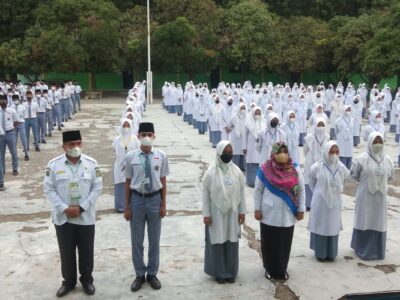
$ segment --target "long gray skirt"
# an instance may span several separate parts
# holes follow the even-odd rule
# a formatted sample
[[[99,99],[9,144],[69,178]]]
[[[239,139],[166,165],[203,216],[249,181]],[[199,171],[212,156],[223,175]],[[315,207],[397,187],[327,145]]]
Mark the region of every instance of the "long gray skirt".
[[[119,212],[121,213],[124,212],[125,206],[125,183],[123,182],[114,185],[115,204],[115,209]]]
[[[230,278],[236,278],[238,273],[239,265],[239,247],[238,242],[230,242],[228,241],[222,244],[211,244],[210,239],[208,227],[206,225],[205,230],[205,249],[204,272],[207,274],[215,278],[229,279]]]
[[[358,146],[360,143],[360,136],[353,136],[353,144],[354,146]]]
[[[258,169],[259,164],[257,163],[247,163],[246,166],[246,184],[251,187],[254,187],[255,185],[256,174]]]
[[[245,170],[245,163],[246,165],[245,156],[243,155],[233,155],[232,162],[238,166],[241,170],[242,171],[244,172]]]
[[[336,258],[338,251],[338,239],[339,235],[333,236],[326,236],[320,235],[313,233],[311,233],[310,240],[310,249],[314,250],[315,255],[317,258],[321,258],[324,259],[329,258],[333,259]]]
[[[331,128],[330,131],[330,139],[332,140],[336,140],[336,134],[334,128]]]
[[[211,142],[213,147],[215,148],[217,144],[221,141],[221,133],[223,132],[219,131],[210,131],[210,137],[211,141],[209,142]]]
[[[353,229],[353,231],[351,243],[351,247],[355,252],[358,257],[364,260],[382,260],[385,258],[386,244],[386,232],[380,232],[372,230],[363,230]]]

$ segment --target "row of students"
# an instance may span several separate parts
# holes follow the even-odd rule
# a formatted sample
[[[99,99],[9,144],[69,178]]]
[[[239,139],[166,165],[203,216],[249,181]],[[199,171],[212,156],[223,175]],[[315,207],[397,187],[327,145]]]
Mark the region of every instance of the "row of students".
[[[80,97],[81,87],[76,83],[68,82],[58,85],[54,83],[50,83],[50,90],[45,82],[28,83],[24,86],[20,81],[17,85],[10,82],[2,82],[2,90],[7,90],[7,93],[0,94],[0,191],[4,191],[4,177],[6,170],[5,154],[8,147],[12,160],[12,174],[17,177],[18,173],[18,163],[19,161],[17,147],[19,139],[24,153],[24,160],[29,162],[30,156],[30,143],[31,135],[33,138],[33,144],[35,151],[40,152],[40,144],[46,144],[46,139],[53,137],[53,130],[56,126],[60,132],[64,126],[64,122],[71,120],[73,115],[80,110]]]

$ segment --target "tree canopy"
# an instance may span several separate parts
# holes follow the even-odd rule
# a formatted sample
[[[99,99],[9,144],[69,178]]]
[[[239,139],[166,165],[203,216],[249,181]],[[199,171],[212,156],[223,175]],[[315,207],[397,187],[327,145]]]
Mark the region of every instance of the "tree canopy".
[[[370,81],[400,74],[400,3],[395,0],[357,0],[353,1],[307,0],[292,1],[283,0],[151,0],[151,23],[152,69],[158,72],[183,72],[192,76],[200,72],[208,72],[220,66],[240,72],[259,72],[270,71],[291,76],[292,81],[299,81],[304,72],[311,71],[335,73],[339,79],[345,80],[354,73],[364,73]],[[145,0],[16,0],[1,2],[0,29],[0,73],[15,74],[19,73],[39,75],[46,72],[115,72],[147,69],[147,28]]]

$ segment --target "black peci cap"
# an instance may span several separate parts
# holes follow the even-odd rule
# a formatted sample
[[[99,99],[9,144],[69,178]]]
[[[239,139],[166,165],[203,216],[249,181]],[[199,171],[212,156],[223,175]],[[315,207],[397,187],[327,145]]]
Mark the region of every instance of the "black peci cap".
[[[138,131],[139,133],[144,132],[150,132],[154,133],[155,132],[154,129],[154,124],[150,122],[143,122],[139,124],[139,129]]]
[[[71,131],[66,131],[62,133],[63,143],[64,143],[72,141],[82,140],[81,135],[79,130],[69,130]]]

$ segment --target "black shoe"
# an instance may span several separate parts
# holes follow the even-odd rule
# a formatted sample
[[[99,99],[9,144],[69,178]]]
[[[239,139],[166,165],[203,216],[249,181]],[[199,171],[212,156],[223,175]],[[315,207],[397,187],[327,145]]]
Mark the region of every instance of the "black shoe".
[[[320,262],[326,262],[326,258],[321,258],[317,257],[317,260]]]
[[[87,285],[83,285],[84,292],[88,295],[94,295],[95,293],[95,286],[92,284],[85,284]]]
[[[70,287],[63,285],[62,285],[59,289],[56,294],[57,297],[62,297],[66,295],[72,290],[76,287]]]
[[[64,124],[59,125],[62,127],[64,127]]]
[[[35,147],[35,151],[38,152],[40,152],[40,148],[39,147]]]
[[[27,154],[24,158],[25,161],[29,161],[29,156]]]
[[[58,131],[62,131],[61,127],[58,127]]]
[[[131,291],[134,292],[135,292],[141,289],[142,285],[145,281],[145,277],[143,276],[137,276],[135,280],[133,282],[131,286]]]
[[[161,284],[160,282],[155,275],[147,275],[147,282],[149,282],[152,288],[156,290],[162,289],[161,288]]]
[[[333,262],[335,259],[336,258],[328,257],[327,256],[326,261],[331,262]]]
[[[223,278],[216,278],[216,280],[219,284],[223,284],[227,281]]]
[[[45,136],[46,137],[49,135],[46,133]]]
[[[47,142],[44,140],[41,141],[42,144],[46,144]]]
[[[226,279],[227,282],[231,284],[235,283],[235,278],[234,277]]]
[[[0,191],[5,191],[5,189],[4,184],[0,184]]]
[[[17,170],[13,170],[13,176],[17,176],[19,174]]]
[[[49,132],[48,137],[53,137],[52,133],[50,133]]]

